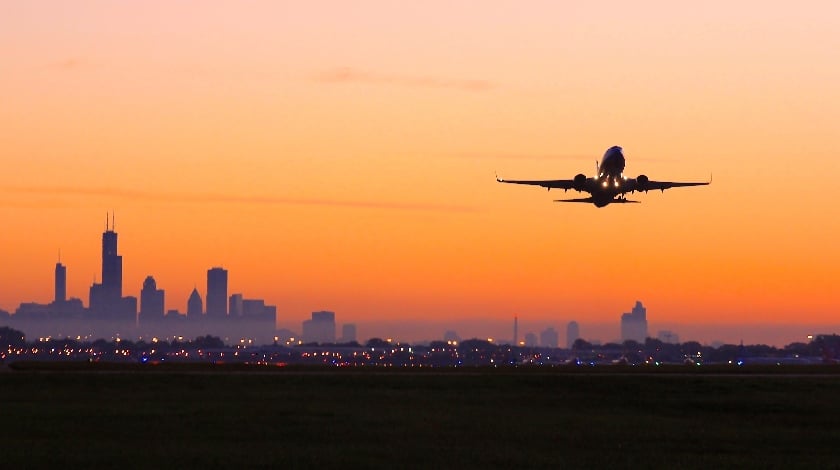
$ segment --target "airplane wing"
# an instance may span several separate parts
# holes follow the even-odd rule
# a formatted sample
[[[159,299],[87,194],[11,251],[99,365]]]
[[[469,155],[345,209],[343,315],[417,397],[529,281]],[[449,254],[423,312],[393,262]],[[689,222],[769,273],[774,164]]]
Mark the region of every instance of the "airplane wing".
[[[595,203],[595,200],[592,196],[587,198],[562,199],[555,200],[552,202],[577,203]],[[615,198],[608,202],[613,203],[640,203],[640,201],[633,200],[629,200],[624,198]]]
[[[659,190],[663,191],[670,188],[677,187],[698,186],[705,185],[709,185],[711,182],[680,182],[658,181],[647,181],[644,187],[644,191],[653,190]]]
[[[496,177],[497,182],[515,184],[532,185],[539,186],[550,189],[557,188],[566,190],[570,189],[574,189],[574,180],[508,180]]]
[[[708,185],[711,183],[711,179],[707,182],[684,182],[656,181],[650,180],[644,175],[640,175],[632,181],[631,190],[642,191],[658,190],[663,191],[670,188],[679,187],[697,186]]]

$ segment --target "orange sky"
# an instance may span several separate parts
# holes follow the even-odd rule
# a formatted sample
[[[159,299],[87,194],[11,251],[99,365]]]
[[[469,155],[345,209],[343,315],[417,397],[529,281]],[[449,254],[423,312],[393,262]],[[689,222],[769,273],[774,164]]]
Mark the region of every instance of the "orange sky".
[[[689,7],[668,2],[625,3],[503,2],[142,2],[27,1],[0,4],[0,308],[13,311],[21,301],[51,301],[53,268],[59,249],[68,268],[68,294],[87,300],[89,285],[99,273],[100,236],[106,211],[115,210],[124,264],[124,292],[138,296],[143,278],[151,273],[167,294],[167,307],[182,310],[194,285],[204,292],[206,269],[220,264],[230,271],[230,290],[277,304],[281,325],[296,326],[313,310],[332,309],[342,321],[374,321],[527,318],[560,328],[568,321],[608,323],[642,299],[652,324],[712,323],[836,324],[840,301],[834,284],[840,276],[839,222],[832,183],[840,176],[834,151],[840,123],[840,39],[837,3],[709,2]],[[703,180],[714,174],[713,185],[638,196],[644,204],[606,207],[551,203],[559,193],[494,183],[494,171],[507,178],[567,178],[594,171],[594,161],[612,144],[625,147],[628,175],[646,174],[653,179]]]

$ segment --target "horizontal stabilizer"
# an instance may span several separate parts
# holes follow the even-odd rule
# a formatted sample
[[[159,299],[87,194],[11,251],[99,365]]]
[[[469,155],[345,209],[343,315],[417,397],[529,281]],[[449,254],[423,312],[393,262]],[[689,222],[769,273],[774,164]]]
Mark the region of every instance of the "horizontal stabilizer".
[[[588,203],[592,203],[594,202],[592,198],[590,197],[588,198],[564,199],[554,200],[554,202],[569,202]]]

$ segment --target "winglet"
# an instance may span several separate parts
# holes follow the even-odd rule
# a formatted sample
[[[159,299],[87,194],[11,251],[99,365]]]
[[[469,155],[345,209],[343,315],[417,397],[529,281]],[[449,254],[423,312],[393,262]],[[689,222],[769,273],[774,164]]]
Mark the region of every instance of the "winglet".
[[[497,172],[493,172],[495,173],[495,177],[497,182],[504,182],[504,180],[499,178]]]

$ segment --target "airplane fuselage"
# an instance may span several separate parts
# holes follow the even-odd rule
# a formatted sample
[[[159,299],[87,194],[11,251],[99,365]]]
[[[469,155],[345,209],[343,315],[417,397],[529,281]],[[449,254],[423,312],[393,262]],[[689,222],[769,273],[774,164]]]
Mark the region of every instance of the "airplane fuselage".
[[[616,197],[627,192],[624,186],[625,180],[623,173],[626,162],[621,146],[613,146],[606,150],[597,168],[597,172],[596,176],[587,180],[593,204],[597,207],[603,207],[614,201]]]

